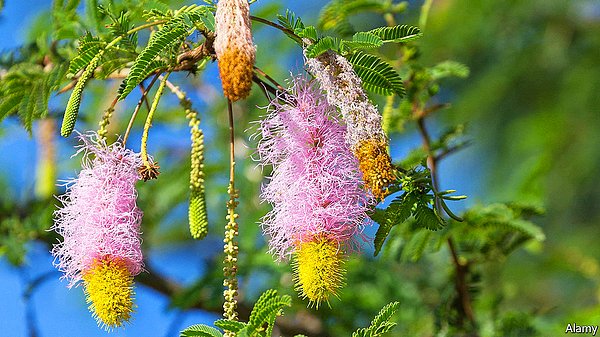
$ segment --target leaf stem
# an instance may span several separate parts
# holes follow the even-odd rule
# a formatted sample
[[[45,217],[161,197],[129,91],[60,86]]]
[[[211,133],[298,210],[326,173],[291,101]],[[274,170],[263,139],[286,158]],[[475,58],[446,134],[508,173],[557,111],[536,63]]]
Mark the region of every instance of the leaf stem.
[[[267,20],[266,19],[250,15],[251,20],[259,22],[270,26],[280,30],[281,31],[290,36],[295,40],[300,43],[302,42],[302,38],[297,35],[294,31],[271,21]]]
[[[256,72],[265,78],[278,88],[280,91],[285,92],[286,92],[286,89],[270,76],[258,67],[254,66],[254,68],[255,72]]]
[[[261,79],[257,76],[253,74],[253,82],[254,82],[259,85],[263,91],[263,92],[268,100],[271,100],[271,97],[268,96],[268,93],[270,93],[274,95],[274,96],[278,96],[278,92],[277,89],[272,86]]]

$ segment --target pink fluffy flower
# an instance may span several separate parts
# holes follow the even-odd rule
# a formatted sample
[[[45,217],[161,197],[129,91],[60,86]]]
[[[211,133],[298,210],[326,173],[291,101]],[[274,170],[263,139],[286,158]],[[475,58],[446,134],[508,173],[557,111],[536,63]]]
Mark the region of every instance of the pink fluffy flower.
[[[351,249],[356,247],[358,238],[363,238],[362,229],[368,218],[366,214],[367,208],[372,201],[363,188],[363,184],[357,161],[345,140],[346,127],[340,122],[336,108],[328,104],[326,97],[315,85],[298,77],[289,94],[279,98],[289,103],[281,103],[275,98],[268,109],[269,115],[261,122],[260,131],[262,137],[258,144],[257,152],[262,165],[273,165],[273,172],[267,185],[263,187],[262,198],[273,205],[273,209],[262,220],[263,231],[270,237],[270,251],[281,259],[288,257],[294,250],[296,244],[323,235],[342,244]]]
[[[143,260],[140,244],[140,228],[142,213],[136,204],[137,193],[134,185],[140,178],[138,169],[142,164],[141,156],[125,148],[118,142],[109,146],[94,133],[79,136],[82,143],[77,153],[84,152],[82,163],[83,168],[78,177],[67,182],[67,192],[59,198],[63,205],[55,213],[54,230],[63,237],[63,241],[55,245],[52,251],[57,268],[63,272],[71,287],[82,279],[82,273],[90,268],[95,260],[108,256],[125,261],[126,267],[132,276],[139,274],[143,268]]]

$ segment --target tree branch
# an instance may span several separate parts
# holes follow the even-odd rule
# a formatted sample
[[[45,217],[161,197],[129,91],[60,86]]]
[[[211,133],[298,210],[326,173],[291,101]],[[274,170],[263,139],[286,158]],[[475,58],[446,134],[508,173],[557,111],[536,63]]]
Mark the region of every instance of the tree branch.
[[[472,302],[470,294],[468,290],[468,284],[467,277],[469,273],[469,263],[461,263],[454,241],[450,235],[447,240],[448,247],[451,254],[453,263],[456,271],[455,278],[455,288],[458,296],[458,300],[462,313],[474,327],[476,325],[476,320],[472,306]],[[427,164],[430,170],[434,187],[436,191],[440,190],[437,171],[438,156],[435,156],[431,148],[431,139],[425,124],[425,118],[431,111],[424,111],[414,104],[413,109],[413,113],[417,118],[417,125],[423,142],[423,146],[428,154],[427,160]],[[441,211],[439,203],[436,197],[435,202],[436,208]]]

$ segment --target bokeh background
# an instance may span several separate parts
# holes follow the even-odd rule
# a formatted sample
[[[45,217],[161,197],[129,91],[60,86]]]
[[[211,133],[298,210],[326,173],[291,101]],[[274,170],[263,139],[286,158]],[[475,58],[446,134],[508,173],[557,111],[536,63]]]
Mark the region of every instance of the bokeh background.
[[[457,213],[476,204],[513,201],[544,207],[545,214],[534,221],[545,231],[546,241],[527,245],[507,258],[482,265],[482,295],[476,303],[484,335],[494,309],[516,315],[524,314],[541,336],[562,335],[567,323],[596,324],[600,321],[600,194],[596,183],[600,176],[600,2],[592,0],[530,0],[496,1],[434,0],[420,41],[421,63],[431,65],[450,58],[470,67],[469,78],[444,81],[438,97],[452,106],[434,118],[434,131],[450,124],[466,123],[470,146],[443,161],[440,170],[442,188],[453,188],[470,198],[451,205]],[[173,77],[191,96],[201,114],[207,149],[207,191],[211,233],[205,241],[194,242],[187,238],[187,180],[189,136],[186,122],[173,97],[166,99],[151,132],[149,148],[160,160],[163,173],[159,180],[140,186],[140,204],[144,211],[144,242],[148,270],[177,285],[176,292],[166,295],[160,289],[141,284],[136,287],[137,314],[131,324],[110,334],[114,336],[177,336],[179,330],[193,323],[211,324],[219,315],[220,235],[224,223],[226,192],[226,118],[215,63],[196,78]],[[442,250],[419,262],[386,261],[383,257],[358,257],[349,262],[349,286],[341,294],[341,300],[315,314],[292,294],[289,266],[273,264],[257,224],[268,209],[257,197],[263,174],[249,158],[252,153],[252,122],[259,119],[267,102],[257,91],[247,103],[237,107],[240,188],[242,299],[251,304],[265,288],[276,287],[294,296],[294,312],[319,333],[342,337],[350,329],[367,324],[377,309],[392,300],[401,300],[399,336],[431,336],[437,324],[430,310],[442,295],[437,293],[449,272],[449,254]],[[39,122],[30,136],[12,116],[0,123],[0,215],[2,243],[0,254],[0,336],[106,336],[89,314],[81,288],[67,289],[53,268],[48,243],[24,228],[49,229],[54,201],[35,202],[40,163]],[[6,0],[0,16],[0,48],[5,51],[32,43],[42,37],[48,21],[49,0]],[[278,32],[255,23],[258,65],[280,81],[302,68],[301,51]],[[94,129],[119,82],[93,83],[85,97],[79,131]],[[315,24],[325,1],[258,1],[252,5],[253,14],[271,19],[289,7],[310,24]],[[71,158],[76,139],[60,139],[55,130],[58,179],[76,177],[80,158]],[[393,158],[399,159],[421,144],[412,125],[390,134]],[[399,22],[417,25],[422,1],[409,1],[409,9],[397,17]],[[133,100],[118,107],[110,134],[121,133]],[[378,15],[361,15],[350,18],[356,27],[369,28],[386,24]],[[59,120],[66,100],[62,95],[51,99],[51,116]],[[132,134],[131,148],[139,149],[140,124]],[[207,310],[193,309],[199,297]],[[171,1],[173,7],[190,2]],[[323,322],[310,320],[325,316]]]

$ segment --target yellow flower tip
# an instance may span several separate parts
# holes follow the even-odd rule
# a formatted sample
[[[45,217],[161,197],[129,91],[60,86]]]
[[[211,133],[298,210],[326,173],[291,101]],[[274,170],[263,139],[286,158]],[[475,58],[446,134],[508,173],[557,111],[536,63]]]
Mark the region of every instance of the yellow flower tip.
[[[224,52],[219,58],[218,62],[219,70],[223,88],[224,95],[233,102],[246,98],[249,94],[251,89],[253,72],[254,59],[254,55],[250,55],[242,50],[230,49]]]
[[[366,188],[372,191],[374,197],[379,200],[383,200],[389,193],[388,189],[389,185],[395,181],[394,170],[391,163],[391,159],[387,151],[387,145],[385,141],[374,139],[361,141],[356,148],[355,154],[359,162],[359,167],[362,173]]]
[[[332,294],[337,297],[337,291],[343,286],[344,282],[343,256],[336,241],[323,237],[319,238],[315,238],[311,241],[301,242],[297,245],[293,265],[296,288],[302,298],[308,298],[309,302],[309,306],[314,305],[318,308],[321,302],[327,302],[329,305],[329,298]]]
[[[85,287],[86,299],[93,316],[97,321],[98,325],[108,330],[121,326],[130,320],[133,309],[133,299],[134,295],[133,284],[133,277],[128,270],[126,263],[123,259],[114,257],[108,255],[99,259],[95,259],[91,266],[83,273],[83,279],[85,283]]]

